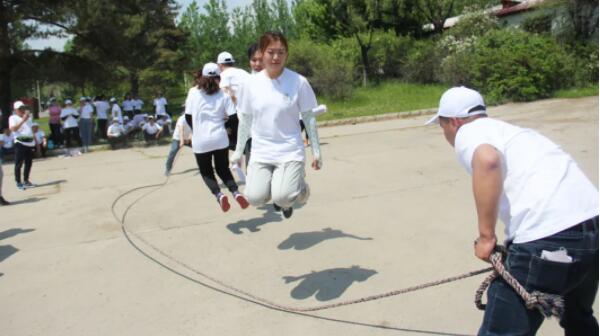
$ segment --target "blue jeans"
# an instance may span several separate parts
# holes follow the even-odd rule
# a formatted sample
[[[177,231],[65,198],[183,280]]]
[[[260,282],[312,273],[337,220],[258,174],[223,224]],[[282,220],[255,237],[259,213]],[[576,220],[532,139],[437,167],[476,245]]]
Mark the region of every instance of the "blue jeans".
[[[172,169],[174,160],[176,155],[180,148],[179,147],[179,140],[173,140],[171,146],[166,163],[166,170],[170,172]]]
[[[592,306],[597,293],[598,283],[598,216],[566,230],[545,238],[525,243],[509,245],[507,257],[504,264],[509,271],[529,292],[536,290],[548,293],[562,295],[565,300],[565,311],[560,323],[567,336],[575,335],[579,336],[598,335],[598,324],[593,314]],[[528,310],[520,296],[503,280],[497,278],[489,287],[487,295],[488,300],[482,325],[478,335],[535,335],[544,318],[538,310]],[[542,250],[555,251],[563,247],[573,259],[573,263],[562,263],[541,259]]]

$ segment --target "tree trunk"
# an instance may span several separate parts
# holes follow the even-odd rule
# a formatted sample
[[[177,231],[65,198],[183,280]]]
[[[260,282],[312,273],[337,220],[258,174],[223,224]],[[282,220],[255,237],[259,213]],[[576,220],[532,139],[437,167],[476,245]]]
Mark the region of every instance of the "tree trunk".
[[[366,45],[362,43],[359,38],[359,44],[361,52],[361,59],[363,66],[363,87],[367,87],[368,83],[368,76],[370,68],[370,64],[368,54],[369,48],[370,50],[370,45]]]
[[[3,1],[0,1],[0,108],[2,112],[2,117],[0,121],[0,128],[4,129],[4,128],[8,127],[8,119],[11,114],[11,94],[11,76],[13,63],[11,58],[10,49],[10,38],[8,32],[8,14]]]
[[[130,89],[132,96],[136,96],[138,95],[139,87],[139,77],[137,73],[138,72],[131,72],[130,75],[130,85],[131,89]]]

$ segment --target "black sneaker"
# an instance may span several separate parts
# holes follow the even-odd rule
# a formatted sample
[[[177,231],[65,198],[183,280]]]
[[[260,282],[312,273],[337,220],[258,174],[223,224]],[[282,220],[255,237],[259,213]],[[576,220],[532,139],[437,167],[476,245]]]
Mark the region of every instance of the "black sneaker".
[[[287,219],[291,217],[293,212],[293,207],[288,207],[290,208],[283,208],[282,210],[283,216]]]
[[[276,209],[274,210],[278,212],[281,211],[282,208],[275,203],[273,203],[273,208]]]
[[[29,181],[25,181],[23,184],[24,187],[27,188],[33,188],[37,187],[37,185],[32,183]]]

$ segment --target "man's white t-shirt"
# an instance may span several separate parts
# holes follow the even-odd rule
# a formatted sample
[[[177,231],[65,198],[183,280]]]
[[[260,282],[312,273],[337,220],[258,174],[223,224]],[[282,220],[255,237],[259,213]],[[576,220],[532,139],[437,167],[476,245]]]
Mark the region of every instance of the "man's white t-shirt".
[[[177,141],[181,140],[181,136],[183,136],[184,141],[185,140],[189,139],[192,133],[192,131],[185,119],[185,116],[180,116],[177,121],[175,127],[175,129],[173,133],[172,139]]]
[[[35,146],[35,143],[31,126],[32,124],[31,117],[22,124],[20,128],[15,131],[12,131],[12,134],[16,143],[19,143],[25,146],[31,147]],[[19,116],[14,114],[9,117],[9,129],[19,124],[23,119]]]
[[[68,128],[73,128],[78,127],[78,125],[76,117],[79,117],[79,114],[75,108],[71,107],[66,107],[62,109],[60,117],[62,119],[66,117],[68,117],[64,120],[63,124],[63,128],[67,129]]]
[[[118,123],[111,123],[107,130],[107,136],[112,137],[117,137],[125,133],[125,131],[122,125]]]
[[[110,108],[110,106],[108,102],[104,101],[96,101],[95,103],[94,101],[95,108],[96,106],[97,119],[108,119],[108,115],[107,113]]]
[[[144,104],[142,100],[140,99],[134,99],[133,101],[132,99],[133,105],[134,110],[141,110]]]
[[[155,107],[155,112],[157,116],[163,115],[167,114],[165,106],[168,104],[166,98],[162,97],[161,97],[154,99],[153,104]]]
[[[192,146],[194,153],[204,153],[229,147],[229,141],[224,124],[227,117],[232,110],[236,111],[231,98],[220,91],[211,95],[207,95],[201,90],[196,87],[192,87],[188,92],[185,105],[185,114],[192,116]]]
[[[227,88],[232,91],[232,95],[237,97],[237,93],[244,82],[248,80],[251,75],[247,72],[245,70],[233,67],[229,67],[222,71],[220,75],[220,80],[219,85],[221,89]],[[235,114],[235,111],[232,113]]]
[[[304,111],[311,110],[317,106],[317,101],[313,90],[306,78],[286,68],[278,78],[273,80],[268,77],[265,70],[251,76],[238,93],[238,110],[240,114],[250,114],[252,118],[251,138],[252,136],[251,162],[257,162],[277,164],[292,161],[305,161],[305,151],[299,121],[299,114]]]
[[[122,107],[123,111],[133,111],[134,109],[134,101],[132,100],[124,100],[122,103]]]
[[[148,134],[153,135],[159,132],[162,128],[160,125],[155,122],[153,123],[147,123],[143,126],[142,130]]]
[[[81,112],[80,115],[81,119],[91,119],[93,114],[94,110],[91,104],[87,103],[81,108]]]
[[[111,110],[111,115],[112,119],[117,118],[120,124],[124,123],[123,122],[123,120],[122,111],[120,107],[117,103],[114,103]]]
[[[530,129],[521,128],[493,118],[480,118],[459,127],[455,141],[455,151],[461,163],[472,176],[472,159],[475,151],[481,144],[489,144],[496,148],[502,157],[504,174],[503,179],[503,188],[499,208],[499,217],[505,225],[505,233],[507,240],[511,240],[515,243],[523,243],[544,238],[564,230],[597,215],[599,211],[599,203],[598,190],[583,173],[574,160],[557,145],[542,135]]]

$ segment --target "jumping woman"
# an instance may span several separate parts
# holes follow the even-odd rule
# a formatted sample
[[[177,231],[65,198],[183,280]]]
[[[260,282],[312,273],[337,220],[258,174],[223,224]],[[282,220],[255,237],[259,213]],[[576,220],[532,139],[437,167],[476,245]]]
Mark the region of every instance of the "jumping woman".
[[[185,104],[186,121],[192,129],[192,146],[199,169],[203,179],[207,186],[214,195],[223,212],[229,211],[230,206],[227,196],[221,192],[215,176],[214,170],[243,209],[247,208],[248,202],[244,196],[238,192],[238,187],[229,168],[228,151],[229,141],[224,125],[228,114],[235,110],[234,104],[229,96],[224,94],[219,88],[219,67],[214,63],[206,63],[198,77],[198,85],[189,90]]]

